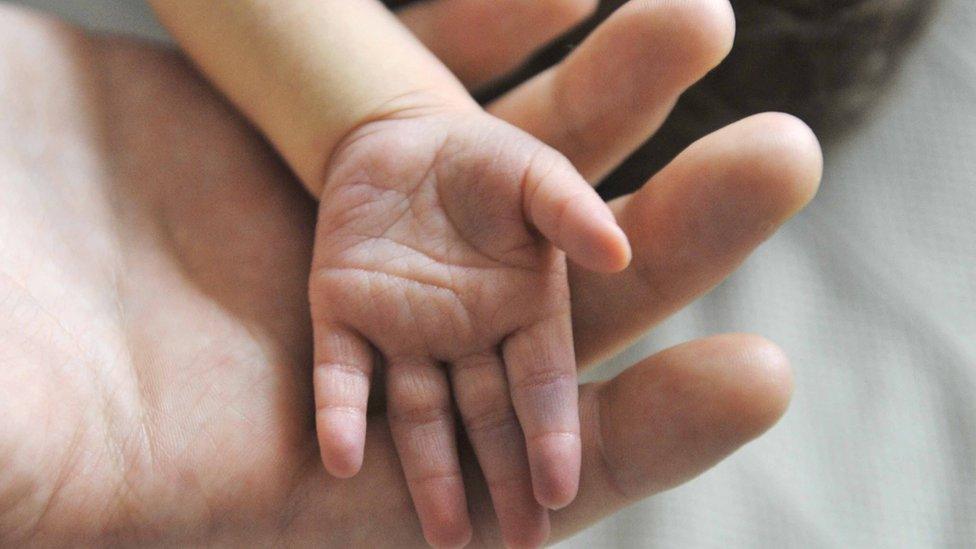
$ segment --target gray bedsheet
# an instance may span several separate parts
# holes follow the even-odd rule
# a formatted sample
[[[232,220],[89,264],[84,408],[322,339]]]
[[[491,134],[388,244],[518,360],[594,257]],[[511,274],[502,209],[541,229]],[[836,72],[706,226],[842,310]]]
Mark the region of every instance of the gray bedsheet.
[[[657,329],[633,349],[596,373],[605,377],[650,352],[703,334],[747,330],[768,336],[789,351],[795,366],[797,391],[792,409],[772,432],[694,482],[636,506],[562,544],[566,547],[976,547],[976,0],[947,0],[935,25],[873,121],[849,141],[828,152],[826,174],[821,194],[811,207],[762,248],[741,271],[701,301]],[[163,37],[143,4],[130,0],[22,0],[69,16],[95,27]]]

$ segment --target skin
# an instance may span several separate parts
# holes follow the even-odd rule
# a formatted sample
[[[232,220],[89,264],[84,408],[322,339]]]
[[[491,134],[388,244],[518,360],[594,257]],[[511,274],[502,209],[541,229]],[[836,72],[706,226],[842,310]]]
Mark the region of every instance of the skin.
[[[324,467],[335,477],[350,478],[361,470],[367,431],[367,406],[374,375],[383,381],[391,431],[428,542],[439,547],[465,545],[472,535],[456,441],[455,404],[490,488],[496,508],[509,508],[514,518],[501,519],[503,532],[515,530],[514,522],[534,516],[535,530],[544,529],[546,509],[562,509],[577,496],[581,455],[576,373],[566,258],[598,272],[619,272],[628,266],[632,252],[610,209],[563,155],[530,135],[486,113],[443,65],[376,0],[186,0],[155,2],[156,11],[187,52],[223,92],[261,128],[320,204],[309,290],[315,347],[313,376],[317,433]]]
[[[5,544],[124,543],[415,545],[423,540],[382,409],[370,415],[364,471],[353,479],[337,480],[320,471],[312,431],[312,395],[307,380],[311,349],[306,296],[313,207],[260,139],[176,57],[120,40],[96,38],[4,8],[0,13],[4,105],[9,107],[0,127],[4,232],[3,369],[0,373],[4,419],[0,433],[0,534]],[[816,141],[801,123],[784,115],[760,115],[720,131],[690,148],[646,189],[611,205],[634,246],[633,266],[610,277],[569,267],[577,357],[589,364],[719,281],[774,229],[810,199],[819,179],[820,159]],[[753,336],[724,336],[694,342],[647,359],[612,381],[581,388],[582,475],[579,498],[551,517],[553,539],[563,537],[626,504],[691,478],[769,427],[785,409],[790,383],[785,358],[773,345]],[[472,453],[461,448],[475,544],[497,544],[502,536]],[[610,34],[695,11],[703,24],[721,25],[724,8],[645,3],[607,23]],[[620,119],[624,136],[656,107],[634,89],[620,89],[617,104],[636,106],[632,113],[605,112]],[[636,34],[613,44],[593,42],[580,48],[630,59],[654,41]],[[507,98],[509,113],[542,119],[540,108],[553,109],[527,86]],[[506,543],[533,546],[547,538],[549,518],[539,530],[532,524],[505,533]],[[575,119],[552,118],[549,134],[571,140]],[[564,75],[587,67],[568,63],[552,72],[554,82],[586,81]],[[626,146],[608,134],[606,158]],[[605,97],[579,96],[583,102],[610,103]],[[588,161],[566,154],[586,174]],[[637,80],[643,67],[621,66]],[[684,36],[680,27],[665,42]]]
[[[626,268],[632,251],[608,207],[565,158],[529,135],[483,112],[455,77],[375,0],[200,1],[156,2],[160,16],[187,51],[222,90],[262,129],[321,204],[309,292],[315,345],[313,378],[319,446],[325,468],[335,477],[350,478],[362,468],[367,428],[367,406],[374,373],[383,380],[391,430],[427,540],[437,546],[464,545],[472,537],[455,437],[454,403],[459,411],[498,508],[510,507],[517,516],[534,516],[537,530],[544,526],[545,508],[558,509],[571,502],[578,490],[581,449],[568,284],[564,254],[590,268],[612,273]]]

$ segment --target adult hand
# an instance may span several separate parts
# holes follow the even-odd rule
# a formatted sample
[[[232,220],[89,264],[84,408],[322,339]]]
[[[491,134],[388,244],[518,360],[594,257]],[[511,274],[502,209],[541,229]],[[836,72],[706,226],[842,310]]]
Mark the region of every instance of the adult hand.
[[[121,39],[95,37],[5,6],[0,12],[0,187],[0,418],[0,542],[41,544],[184,543],[412,546],[423,542],[382,414],[371,417],[364,470],[351,480],[334,480],[320,468],[315,443],[309,368],[311,346],[305,290],[314,207],[260,138],[176,56]],[[810,199],[819,180],[820,158],[816,141],[801,123],[782,115],[760,115],[723,129],[693,145],[641,191],[612,204],[635,249],[634,265],[616,276],[572,272],[575,337],[581,362],[591,364],[720,281],[765,237]],[[581,388],[584,470],[579,498],[552,518],[553,537],[564,537],[618,508],[697,475],[769,427],[783,411],[791,389],[786,359],[773,345],[753,336],[719,336],[690,343],[650,357],[610,382]],[[730,14],[724,0],[635,1],[621,9],[564,63],[502,98],[491,109],[559,148],[595,181],[658,125],[679,93],[723,57],[732,37]],[[448,53],[466,44],[445,31],[445,13],[471,13],[480,2],[440,0],[407,17],[416,32],[473,82],[497,75],[478,60]],[[476,468],[469,467],[476,544],[498,543],[500,535]],[[498,67],[508,68],[546,37],[514,49]],[[506,542],[537,543],[539,532],[515,532]],[[554,1],[531,3],[559,8],[582,2]]]

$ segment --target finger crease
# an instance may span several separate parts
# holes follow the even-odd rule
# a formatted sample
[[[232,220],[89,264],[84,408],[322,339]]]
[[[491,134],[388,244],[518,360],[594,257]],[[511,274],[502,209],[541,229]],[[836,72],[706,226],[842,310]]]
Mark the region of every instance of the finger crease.
[[[390,411],[390,417],[393,421],[417,426],[430,424],[440,422],[449,422],[454,418],[448,409],[442,408],[420,408],[416,409]]]
[[[335,373],[347,375],[351,377],[357,377],[362,379],[368,381],[370,377],[368,373],[362,369],[345,363],[323,363],[318,365],[318,368],[325,373]]]
[[[571,373],[552,370],[546,370],[525,375],[521,377],[513,382],[513,390],[521,392],[541,389],[557,385],[567,384],[572,381],[575,386],[575,375]]]

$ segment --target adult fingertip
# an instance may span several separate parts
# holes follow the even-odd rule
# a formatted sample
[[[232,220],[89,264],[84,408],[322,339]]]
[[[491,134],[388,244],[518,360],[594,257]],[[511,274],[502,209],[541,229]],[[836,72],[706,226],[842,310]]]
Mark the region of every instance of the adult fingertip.
[[[732,334],[712,337],[668,349],[626,372],[602,388],[602,417],[607,423],[603,425],[604,455],[611,465],[616,484],[633,497],[670,488],[695,476],[768,430],[786,412],[792,391],[792,379],[787,358],[777,346],[758,336]],[[646,440],[656,440],[655,445],[647,446]]]
[[[682,419],[689,428],[686,442],[696,440],[691,436],[710,431],[713,435],[712,450],[722,449],[715,456],[728,453],[754,439],[769,429],[785,414],[792,396],[793,382],[789,361],[786,355],[777,345],[762,337],[750,334],[727,334],[708,338],[703,346],[679,346],[670,350],[676,356],[689,352],[685,359],[695,356],[696,366],[688,362],[681,372],[675,371],[671,381],[675,390],[702,398],[697,408],[689,408]]]
[[[733,47],[736,31],[736,19],[731,3],[727,0],[697,0],[697,2],[686,2],[697,16],[697,23],[698,41],[702,48],[700,57],[709,70],[720,64],[729,54]]]
[[[723,61],[732,50],[736,28],[736,19],[731,5],[728,0],[651,0],[653,1],[627,3],[613,15],[616,33],[620,36],[648,38],[635,42],[656,48],[653,54],[667,59],[673,70],[670,81],[685,87],[695,82]]]
[[[735,359],[728,371],[730,376],[734,376],[737,381],[727,383],[724,404],[738,431],[739,439],[750,440],[766,431],[784,415],[790,403],[794,387],[792,372],[788,358],[783,350],[765,338],[749,334],[733,334],[726,336],[720,336],[715,341],[718,346],[736,350]]]
[[[711,70],[722,62],[732,50],[736,27],[735,15],[729,0],[685,0],[680,2],[664,2],[670,29],[680,47],[674,54],[682,58],[686,67],[695,69],[699,75]]]
[[[790,114],[777,112],[757,114],[754,118],[766,127],[767,142],[765,146],[768,160],[775,163],[770,171],[780,173],[780,178],[794,208],[794,213],[807,205],[817,193],[822,179],[824,164],[822,149],[819,140],[812,130],[804,121]]]

